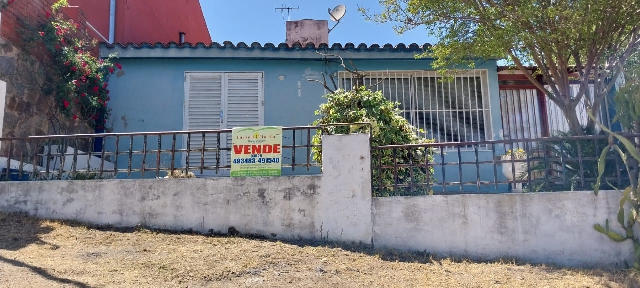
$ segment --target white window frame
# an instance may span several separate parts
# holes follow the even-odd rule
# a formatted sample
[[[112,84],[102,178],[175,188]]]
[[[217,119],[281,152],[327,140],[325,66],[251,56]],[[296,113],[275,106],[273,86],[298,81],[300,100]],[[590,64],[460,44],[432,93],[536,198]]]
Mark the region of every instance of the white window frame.
[[[457,72],[455,77],[480,77],[482,107],[461,110],[459,109],[439,109],[434,110],[423,107],[420,109],[400,110],[404,113],[408,113],[412,115],[417,112],[439,112],[482,111],[484,124],[484,141],[488,141],[493,140],[492,126],[491,96],[490,96],[488,74],[488,70],[484,69],[473,69]],[[375,70],[373,71],[358,71],[365,74],[364,85],[370,85],[376,83],[370,83],[365,79],[370,78],[410,78],[410,88],[408,92],[409,98],[412,93],[417,93],[416,79],[423,78],[444,77],[436,71],[428,70]],[[345,79],[353,78],[350,72],[338,72],[339,88],[345,89]],[[395,99],[388,100],[400,102],[401,96],[397,95]],[[481,145],[481,149],[487,149],[486,145]],[[407,119],[411,124],[415,126],[411,119]],[[464,142],[473,142],[468,140],[464,140]],[[404,91],[398,91],[402,93],[407,93]],[[450,142],[452,143],[462,143],[461,142]],[[349,86],[347,90],[352,89]],[[429,97],[425,95],[421,97]],[[439,139],[434,140],[439,141]]]
[[[228,93],[226,76],[232,74],[253,74],[260,78],[261,85],[258,88],[258,126],[264,126],[264,85],[264,71],[184,71],[184,89],[183,118],[183,131],[189,131],[189,112],[188,108],[189,94],[189,78],[187,75],[191,74],[194,75],[202,74],[207,75],[219,75],[222,77],[221,90],[221,110],[216,113],[222,113],[221,121],[219,130],[230,129],[234,127],[228,127],[228,111],[227,107]],[[203,176],[229,176],[229,170],[221,170],[216,175],[215,171],[205,170]],[[226,153],[221,153],[219,165],[224,166],[226,162]],[[227,148],[227,139],[219,139],[221,148]],[[186,153],[183,153],[182,158],[183,169],[186,165]],[[185,134],[182,141],[185,150],[187,147],[187,138]],[[198,175],[199,171],[190,171]],[[223,137],[227,137],[226,133],[220,136]]]

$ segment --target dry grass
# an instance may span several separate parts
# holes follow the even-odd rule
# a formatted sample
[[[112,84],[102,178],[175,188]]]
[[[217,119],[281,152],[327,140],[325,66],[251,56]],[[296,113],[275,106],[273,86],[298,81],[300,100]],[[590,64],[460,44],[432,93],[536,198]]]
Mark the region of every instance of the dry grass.
[[[308,243],[287,243],[248,238],[161,233],[140,228],[126,230],[92,229],[78,224],[43,220],[12,214],[0,214],[0,287],[247,287],[504,287],[636,287],[640,282],[632,272],[609,272],[589,270],[560,269],[542,266],[522,265],[509,262],[487,263],[433,259],[424,254],[374,250],[360,246],[337,246]]]

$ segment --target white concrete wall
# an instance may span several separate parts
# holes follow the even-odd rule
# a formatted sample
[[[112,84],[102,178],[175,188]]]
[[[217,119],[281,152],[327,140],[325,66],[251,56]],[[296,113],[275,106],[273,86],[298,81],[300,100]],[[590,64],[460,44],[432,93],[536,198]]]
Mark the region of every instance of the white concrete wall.
[[[502,258],[523,260],[532,263],[545,263],[565,266],[622,267],[624,259],[631,260],[632,242],[617,243],[593,229],[593,224],[600,223],[604,225],[605,219],[610,219],[611,227],[618,228],[616,218],[621,194],[615,191],[603,191],[596,197],[592,191],[579,192],[565,192],[517,194],[467,195],[373,198],[374,240],[376,245],[410,250],[425,251],[444,256],[468,257],[472,259],[489,260]]]
[[[612,228],[617,229],[616,215],[620,197],[619,192],[604,191],[597,197],[591,191],[518,194],[461,195],[371,198],[370,152],[368,135],[323,136],[323,174],[318,176],[293,176],[253,178],[177,179],[11,182],[0,182],[0,211],[22,211],[44,218],[69,219],[98,224],[121,226],[146,225],[157,228],[225,232],[231,225],[242,233],[253,233],[281,239],[322,239],[334,241],[352,241],[412,251],[427,251],[440,256],[454,256],[485,260],[504,258],[566,266],[622,267],[622,261],[632,256],[632,243],[616,243],[594,230],[593,225],[611,218]]]
[[[0,211],[23,211],[43,218],[68,219],[98,224],[109,224],[117,226],[130,226],[141,224],[156,228],[173,229],[191,229],[206,232],[210,229],[226,233],[230,225],[242,233],[253,233],[283,239],[298,238],[361,242],[370,244],[372,237],[370,208],[371,204],[370,189],[361,189],[361,184],[370,182],[369,152],[368,134],[360,135],[324,136],[323,155],[326,162],[323,176],[296,176],[253,178],[113,180],[89,181],[0,182]],[[359,180],[350,185],[344,185],[350,176]]]
[[[372,244],[372,226],[371,207],[372,195],[371,191],[370,146],[368,134],[358,134],[356,135],[346,135],[326,136],[322,137],[323,149],[323,171],[321,185],[323,192],[319,194],[317,221],[322,225],[323,238],[338,239],[349,241],[359,241],[364,238],[369,239],[365,243]],[[325,149],[325,147],[340,147],[333,151]]]

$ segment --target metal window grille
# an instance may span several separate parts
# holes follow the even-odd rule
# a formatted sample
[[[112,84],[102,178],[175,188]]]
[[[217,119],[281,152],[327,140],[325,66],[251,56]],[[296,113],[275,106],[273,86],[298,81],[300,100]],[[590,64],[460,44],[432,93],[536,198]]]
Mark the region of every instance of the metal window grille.
[[[365,76],[361,84],[375,91],[381,91],[386,98],[398,103],[403,117],[408,120],[410,124],[425,132],[417,132],[422,136],[434,139],[438,142],[457,142],[455,143],[485,141],[491,134],[489,102],[487,87],[488,80],[486,70],[468,70],[463,73],[459,73],[451,79],[447,79],[433,71],[401,71],[365,72]],[[340,88],[350,90],[357,84],[354,77],[348,72],[339,72]]]
[[[543,129],[540,112],[540,106],[536,89],[500,89],[499,94],[503,128],[503,138],[507,140],[514,139],[534,139],[542,137],[542,133]],[[523,142],[514,142],[515,148],[525,148]],[[509,145],[509,149],[514,148]]]

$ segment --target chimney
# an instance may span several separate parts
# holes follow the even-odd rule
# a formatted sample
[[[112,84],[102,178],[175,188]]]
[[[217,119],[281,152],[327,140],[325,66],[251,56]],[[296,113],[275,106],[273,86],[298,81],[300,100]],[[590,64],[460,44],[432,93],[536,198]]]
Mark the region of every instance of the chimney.
[[[286,21],[286,43],[289,45],[299,42],[303,46],[309,43],[313,43],[317,46],[322,43],[328,44],[328,20],[319,20],[303,19],[305,20],[291,21]]]

